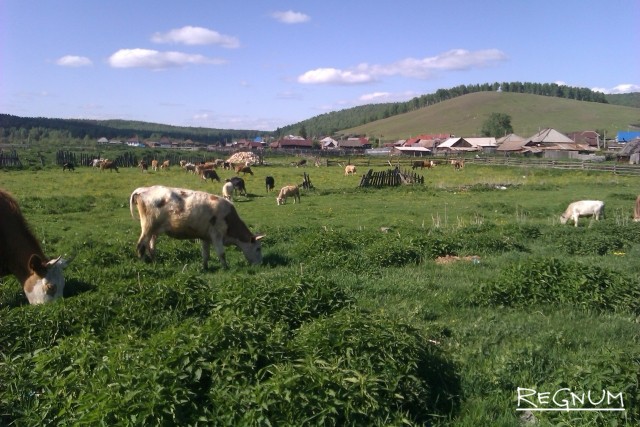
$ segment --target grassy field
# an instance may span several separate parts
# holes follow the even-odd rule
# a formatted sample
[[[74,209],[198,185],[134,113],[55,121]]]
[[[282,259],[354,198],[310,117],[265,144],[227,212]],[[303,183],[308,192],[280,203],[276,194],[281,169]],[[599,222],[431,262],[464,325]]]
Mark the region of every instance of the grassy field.
[[[134,257],[140,221],[131,218],[127,198],[136,187],[157,184],[221,193],[221,184],[206,182],[178,169],[144,173],[137,169],[122,169],[119,173],[80,168],[70,174],[57,168],[0,172],[0,185],[15,195],[48,256],[75,255],[66,272],[65,300],[45,306],[29,306],[15,278],[5,278],[0,289],[0,425],[445,425],[449,426],[520,425],[524,417],[533,417],[541,425],[637,425],[640,421],[640,284],[636,261],[640,255],[640,223],[631,222],[634,200],[640,192],[638,178],[599,173],[469,165],[459,172],[445,166],[424,172],[426,185],[376,189],[357,188],[359,177],[344,177],[341,167],[293,168],[287,159],[267,159],[269,166],[254,167],[255,175],[245,177],[249,197],[237,196],[235,206],[253,232],[265,233],[263,266],[249,266],[239,251],[228,248],[229,270],[221,270],[214,254],[209,271],[202,272],[198,243],[159,238],[156,262],[147,265]],[[531,405],[518,398],[518,387],[550,393],[549,402],[537,406],[559,408],[551,399],[557,390],[570,389],[573,393],[622,393],[625,411],[522,412]],[[580,199],[600,199],[606,202],[606,220],[595,223],[583,218],[579,227],[559,225],[559,216],[569,202]],[[274,175],[277,187],[302,182],[302,171],[308,172],[316,189],[303,192],[301,203],[276,206],[275,194],[265,194],[264,176]],[[573,408],[607,408],[605,404],[574,403]],[[435,260],[449,255],[463,258],[443,265]],[[608,408],[620,405],[614,398]]]

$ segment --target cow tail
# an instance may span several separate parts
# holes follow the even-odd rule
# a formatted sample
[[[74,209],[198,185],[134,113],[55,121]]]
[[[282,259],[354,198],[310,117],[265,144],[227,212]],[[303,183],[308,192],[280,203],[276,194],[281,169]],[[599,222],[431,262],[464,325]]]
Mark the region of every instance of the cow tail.
[[[131,194],[130,199],[130,211],[132,218],[136,219],[135,218],[134,211],[134,205],[137,205],[137,201],[138,193],[135,191]]]

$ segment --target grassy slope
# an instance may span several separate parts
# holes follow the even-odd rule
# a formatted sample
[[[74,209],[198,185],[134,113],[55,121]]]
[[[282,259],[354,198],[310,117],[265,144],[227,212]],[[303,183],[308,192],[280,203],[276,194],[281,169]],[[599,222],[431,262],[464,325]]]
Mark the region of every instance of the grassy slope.
[[[418,110],[341,131],[345,134],[364,134],[373,137],[380,137],[384,140],[401,139],[427,133],[449,133],[461,136],[479,136],[483,124],[490,114],[496,112],[511,115],[514,132],[524,137],[531,136],[541,128],[551,127],[566,133],[579,130],[604,129],[609,136],[622,129],[627,129],[628,125],[640,122],[640,109],[620,106],[577,101],[565,99],[525,94],[486,92],[470,94]]]

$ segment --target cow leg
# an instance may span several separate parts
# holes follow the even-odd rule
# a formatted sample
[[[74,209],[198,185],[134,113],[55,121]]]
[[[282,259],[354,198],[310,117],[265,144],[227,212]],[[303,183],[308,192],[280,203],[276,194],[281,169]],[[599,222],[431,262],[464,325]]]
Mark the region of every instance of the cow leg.
[[[207,270],[208,266],[208,262],[210,255],[210,242],[209,242],[205,240],[201,240],[202,245],[201,246],[201,250],[203,262],[203,270]]]
[[[224,269],[228,269],[228,265],[226,260],[225,253],[223,237],[219,236],[213,235],[211,240],[212,240],[214,248],[221,264]]]

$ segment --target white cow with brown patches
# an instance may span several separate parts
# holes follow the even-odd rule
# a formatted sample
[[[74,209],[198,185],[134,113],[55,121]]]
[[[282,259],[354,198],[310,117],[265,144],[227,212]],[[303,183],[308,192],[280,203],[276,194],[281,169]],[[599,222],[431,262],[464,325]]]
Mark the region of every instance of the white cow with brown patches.
[[[130,197],[130,210],[133,218],[135,205],[138,210],[141,226],[141,234],[137,244],[137,252],[141,259],[153,259],[157,237],[162,234],[179,239],[201,239],[202,245],[203,268],[207,268],[211,244],[213,244],[223,268],[229,268],[225,256],[225,246],[234,245],[240,249],[250,264],[258,264],[262,263],[261,242],[262,235],[254,235],[240,218],[233,204],[224,198],[201,191],[160,186],[140,187],[133,191]]]

